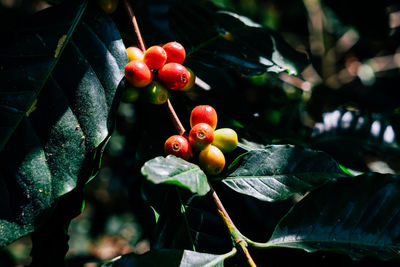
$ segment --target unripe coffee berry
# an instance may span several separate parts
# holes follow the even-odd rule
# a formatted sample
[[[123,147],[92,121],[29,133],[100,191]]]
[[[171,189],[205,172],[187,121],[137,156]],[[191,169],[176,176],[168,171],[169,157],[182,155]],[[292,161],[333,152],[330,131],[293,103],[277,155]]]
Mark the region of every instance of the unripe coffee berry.
[[[177,42],[170,42],[164,45],[163,44],[163,49],[166,51],[167,55],[167,63],[171,63],[172,62],[181,64],[184,62],[186,54],[184,47],[179,43]]]
[[[214,136],[214,131],[211,127],[211,126],[205,123],[199,123],[194,126],[191,130],[189,134],[189,142],[193,149],[201,150],[205,148],[213,142]]]
[[[233,129],[227,128],[223,128],[215,130],[214,135],[214,139],[212,144],[217,147],[224,153],[233,152],[231,151],[235,150],[238,144],[238,138],[237,134]]]
[[[126,50],[128,56],[128,60],[130,61],[137,60],[143,61],[144,54],[142,50],[136,47],[128,47]]]
[[[199,154],[199,164],[202,170],[207,174],[212,175],[216,175],[220,173],[221,173],[224,168],[225,164],[225,159],[224,155],[221,150],[216,147],[212,145],[209,145],[206,149],[202,150]]]
[[[182,88],[180,89],[183,91],[187,91],[191,89],[195,83],[195,81],[196,77],[194,73],[190,68],[186,67],[187,71],[188,69],[189,75],[189,79],[186,85]]]
[[[122,99],[122,101],[126,102],[131,103],[135,102],[139,97],[140,96],[140,92],[139,88],[133,87],[127,87],[124,92]]]
[[[182,136],[178,135],[173,135],[167,139],[164,145],[164,150],[166,155],[170,155],[171,154],[184,159],[187,160],[192,156],[192,150],[189,143],[187,139]]]
[[[201,123],[206,123],[210,125],[213,129],[216,129],[217,123],[217,114],[214,108],[208,105],[199,105],[194,108],[191,113],[190,118],[190,124],[193,128],[196,124]]]
[[[142,96],[143,100],[149,103],[154,104],[161,104],[165,103],[168,99],[168,90],[158,82],[154,81],[151,82],[151,83],[142,90]]]
[[[144,62],[137,60],[135,60],[128,63],[125,68],[125,77],[129,83],[133,86],[138,87],[143,87],[147,85],[151,82],[153,77],[152,73],[148,67]]]
[[[158,72],[158,77],[161,82],[168,88],[170,89],[174,89],[178,90],[182,88],[188,83],[190,74],[188,70],[182,65],[177,63],[166,63]]]
[[[145,51],[143,61],[147,64],[150,69],[158,69],[162,67],[166,62],[167,58],[167,54],[164,49],[160,46],[152,46]]]

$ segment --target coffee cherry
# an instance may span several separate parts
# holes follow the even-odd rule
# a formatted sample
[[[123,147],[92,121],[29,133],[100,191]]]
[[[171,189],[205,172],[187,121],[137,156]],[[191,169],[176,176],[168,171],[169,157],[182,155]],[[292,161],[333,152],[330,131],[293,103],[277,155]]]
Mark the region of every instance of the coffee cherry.
[[[205,148],[213,142],[214,136],[214,131],[211,127],[211,126],[205,123],[199,123],[194,126],[191,130],[189,134],[189,142],[193,149],[201,150]]]
[[[214,139],[212,144],[217,147],[224,153],[233,152],[231,151],[235,150],[238,144],[238,138],[237,134],[233,129],[227,128],[223,128],[215,130],[214,135]]]
[[[186,85],[182,88],[181,89],[182,91],[186,91],[190,90],[193,86],[195,82],[196,77],[194,73],[190,68],[186,67],[187,71],[188,69],[189,75],[189,79]]]
[[[137,60],[143,61],[144,54],[142,50],[136,47],[128,47],[126,50],[128,56],[128,60],[130,61]]]
[[[209,124],[215,131],[217,124],[217,114],[214,108],[208,105],[199,105],[194,108],[191,113],[190,118],[190,124],[193,128],[196,124],[201,123],[205,123]]]
[[[170,42],[164,45],[163,44],[163,49],[166,51],[167,55],[167,63],[169,63],[173,62],[181,64],[184,62],[186,54],[185,51],[184,47],[179,43],[177,42]]]
[[[203,150],[199,153],[199,164],[202,170],[207,174],[212,175],[216,175],[220,173],[221,173],[224,168],[225,164],[225,159],[224,155],[221,150],[216,147],[217,146],[209,145],[208,147]]]
[[[153,77],[152,73],[148,67],[144,62],[137,60],[135,60],[128,63],[125,68],[125,77],[130,84],[135,87],[143,87],[147,85],[151,82]]]
[[[145,51],[143,61],[147,64],[150,69],[158,69],[162,67],[166,62],[167,58],[167,54],[165,50],[160,46],[152,46]]]
[[[125,102],[132,103],[136,101],[139,97],[140,96],[140,92],[139,88],[131,87],[129,87],[125,89],[122,100]]]
[[[188,70],[182,65],[177,63],[166,63],[158,72],[158,77],[161,82],[168,88],[171,89],[175,89],[177,90],[182,88],[188,83],[190,74]]]
[[[118,0],[98,0],[98,3],[101,8],[108,14],[114,13],[118,6]]]
[[[164,150],[166,155],[170,155],[171,154],[184,159],[187,160],[192,156],[192,150],[187,139],[182,136],[178,135],[173,135],[167,139],[164,145]]]
[[[154,81],[151,82],[151,83],[142,90],[142,94],[144,101],[154,104],[161,104],[165,103],[168,99],[168,90],[158,82]]]

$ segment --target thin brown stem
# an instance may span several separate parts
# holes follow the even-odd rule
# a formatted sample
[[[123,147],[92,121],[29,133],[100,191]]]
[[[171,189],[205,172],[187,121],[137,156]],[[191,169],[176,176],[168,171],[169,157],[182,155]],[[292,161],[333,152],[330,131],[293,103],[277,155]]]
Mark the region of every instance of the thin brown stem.
[[[138,47],[143,51],[145,51],[146,47],[144,42],[135,16],[131,6],[128,0],[124,0],[123,2],[125,7],[125,9],[129,17],[130,19],[131,17],[132,26],[134,30],[134,34],[135,34]],[[169,99],[168,99],[166,103],[164,105],[167,111],[168,115],[169,116],[179,135],[185,135],[186,131],[178,117]]]
[[[209,182],[210,190],[210,195],[217,207],[219,213],[225,224],[236,247],[239,247],[245,256],[248,263],[250,267],[255,267],[257,266],[251,256],[248,250],[248,245],[246,241],[243,237],[243,235],[242,235],[234,224],[228,213],[224,207],[219,197],[215,191],[210,183]]]
[[[166,103],[164,104],[167,111],[168,115],[177,131],[179,134],[180,135],[185,135],[186,133],[186,131],[180,120],[175,111],[169,99],[168,99]]]
[[[236,228],[236,227],[230,217],[223,205],[219,197],[210,183],[209,182],[210,189],[210,193],[213,200],[217,207],[219,212],[220,212],[221,216],[223,216],[226,221],[229,225],[231,227]]]
[[[138,47],[139,48],[144,52],[146,50],[146,46],[143,39],[135,16],[131,6],[128,0],[124,0],[123,2],[125,9],[128,14],[128,15],[131,20],[132,25],[136,39]]]

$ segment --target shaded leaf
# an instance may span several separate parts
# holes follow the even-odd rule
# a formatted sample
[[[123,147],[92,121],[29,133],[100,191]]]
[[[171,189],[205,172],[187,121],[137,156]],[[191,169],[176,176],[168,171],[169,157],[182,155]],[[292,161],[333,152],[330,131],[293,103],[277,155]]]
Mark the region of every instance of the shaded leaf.
[[[400,185],[398,176],[372,173],[348,179],[340,179],[335,183],[329,183],[309,194],[302,200],[280,221],[267,245],[271,246],[303,249],[310,252],[322,250],[337,251],[348,254],[352,259],[359,259],[366,256],[374,255],[384,260],[398,257],[400,248],[400,208],[398,204],[400,200]]]
[[[181,198],[177,194],[177,188],[170,185],[156,185],[146,182],[142,192],[145,196],[147,203],[155,208],[160,215],[154,235],[155,239],[152,243],[152,247],[158,249],[164,248],[173,249],[195,249],[199,251],[215,254],[220,254],[230,249],[232,245],[232,241],[220,215],[217,211],[215,204],[211,198],[207,196],[199,197],[201,196],[191,194],[188,190],[180,190]],[[289,211],[293,204],[291,200],[275,202],[267,202],[236,192],[219,182],[213,184],[214,188],[230,216],[241,233],[252,239],[266,242],[268,238],[281,218]],[[265,233],[270,233],[266,237]]]
[[[387,161],[396,160],[400,157],[400,148],[399,121],[394,114],[393,117],[378,113],[368,113],[361,111],[352,111],[344,109],[339,109],[332,112],[324,113],[322,121],[315,124],[310,141],[312,148],[323,150],[332,155],[343,163],[350,167],[362,170],[368,170],[365,164],[365,160],[364,156],[367,154],[378,156]]]
[[[205,195],[210,189],[208,184],[207,177],[204,173],[199,166],[172,155],[168,155],[170,156],[164,157],[160,156],[146,162],[142,168],[141,172],[148,180],[156,184],[161,183],[173,184],[178,185],[184,187],[188,189],[192,192],[201,195]]]
[[[175,5],[170,8],[170,27],[177,37],[189,51],[189,58],[193,60],[198,60],[208,65],[221,66],[232,68],[246,74],[260,74],[266,71],[271,71],[276,72],[287,71],[292,74],[300,73],[308,63],[306,56],[296,51],[288,44],[275,32],[262,26],[248,18],[229,11],[220,9],[208,2],[202,1],[189,1],[176,1]]]
[[[337,177],[346,176],[334,160],[326,154],[322,152],[305,149],[290,145],[272,145],[264,149],[252,150],[240,156],[229,166],[228,170],[215,179],[220,180],[232,189],[240,193],[248,195],[264,201],[275,201],[287,199],[296,193],[303,194]]]
[[[144,266],[149,267],[153,266],[156,267],[160,266],[171,267],[213,267],[224,266],[224,261],[236,253],[236,249],[222,255],[217,255],[197,252],[186,250],[181,250],[164,249],[160,250],[152,250],[142,255],[137,255],[133,253],[127,254],[110,261],[101,266],[108,267],[114,266],[115,267],[121,266],[138,267]]]
[[[0,246],[6,245],[18,238],[31,232],[42,223],[50,212],[55,200],[74,189],[79,183],[83,184],[96,174],[99,167],[102,152],[108,140],[114,125],[114,114],[119,101],[120,89],[116,90],[123,76],[123,70],[127,60],[125,48],[117,29],[110,18],[102,12],[86,5],[86,1],[79,5],[70,3],[46,9],[34,15],[17,32],[7,33],[7,38],[0,43],[0,80],[2,81],[0,93],[0,147],[3,149],[0,154],[1,163],[0,168]]]

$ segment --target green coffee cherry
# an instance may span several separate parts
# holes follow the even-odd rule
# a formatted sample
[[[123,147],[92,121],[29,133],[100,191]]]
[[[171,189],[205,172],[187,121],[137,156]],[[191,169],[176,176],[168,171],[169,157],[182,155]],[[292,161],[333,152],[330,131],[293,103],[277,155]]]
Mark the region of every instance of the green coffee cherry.
[[[123,97],[123,101],[125,102],[132,103],[136,101],[139,98],[140,94],[140,90],[138,88],[132,87],[127,87],[124,92]]]
[[[238,138],[237,134],[233,129],[227,128],[222,128],[214,131],[214,139],[212,143],[213,145],[217,147],[224,153],[233,152],[231,151],[235,150],[238,144]]]
[[[145,101],[149,103],[156,104],[161,104],[165,103],[168,99],[168,90],[162,85],[159,82],[153,81],[150,84],[142,89],[142,99]]]

